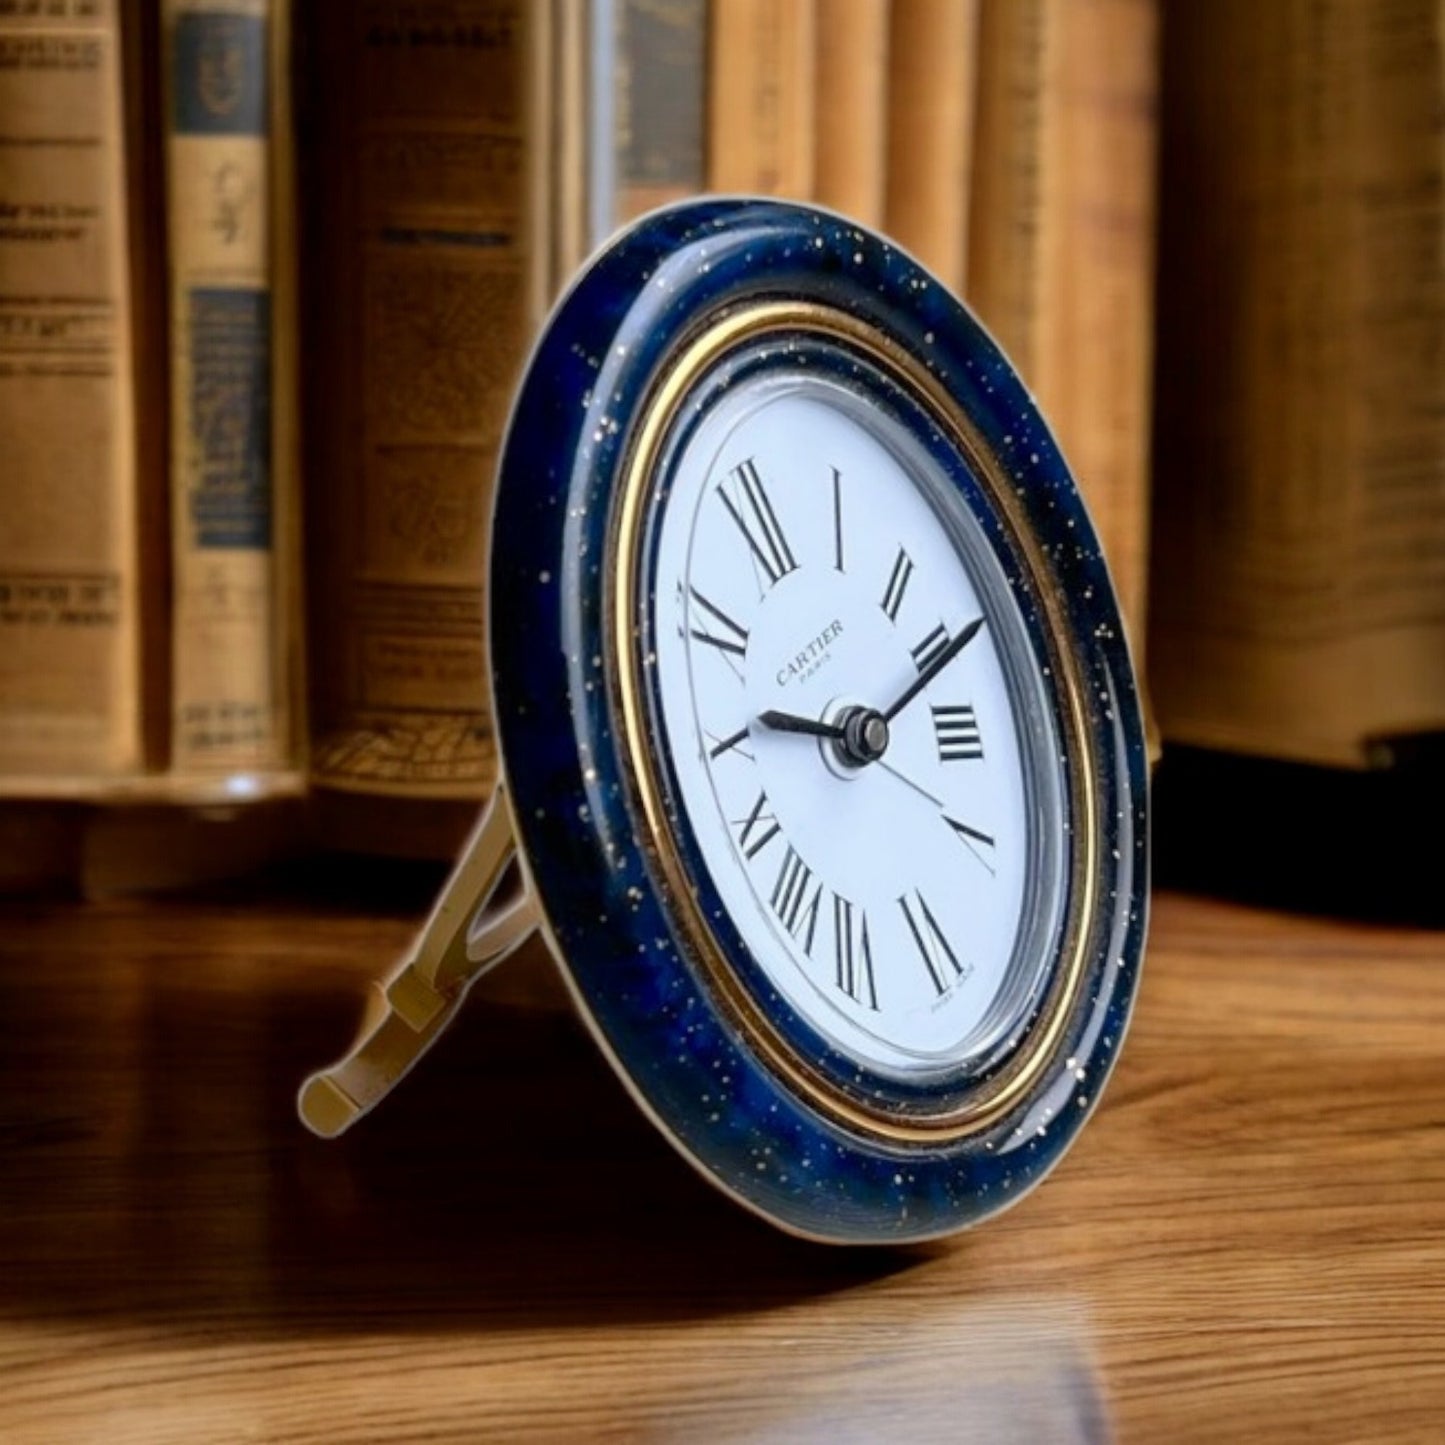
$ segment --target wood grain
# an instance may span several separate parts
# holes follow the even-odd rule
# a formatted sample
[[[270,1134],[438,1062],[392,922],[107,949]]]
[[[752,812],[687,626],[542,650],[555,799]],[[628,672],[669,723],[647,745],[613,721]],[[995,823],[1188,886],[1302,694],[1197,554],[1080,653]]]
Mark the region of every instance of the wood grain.
[[[362,888],[255,889],[167,903],[7,904],[0,926],[0,1437],[7,1441],[380,1440],[1433,1440],[1445,1415],[1445,950],[1441,935],[1298,919],[1172,896],[1160,899],[1140,1012],[1105,1105],[1054,1178],[1009,1215],[956,1242],[905,1253],[834,1251],[778,1236],[707,1189],[639,1119],[580,1031],[565,1015],[481,1000],[385,1109],[337,1145],[305,1137],[291,1115],[296,1081],[347,1041],[365,979],[388,963],[426,902],[429,873]]]

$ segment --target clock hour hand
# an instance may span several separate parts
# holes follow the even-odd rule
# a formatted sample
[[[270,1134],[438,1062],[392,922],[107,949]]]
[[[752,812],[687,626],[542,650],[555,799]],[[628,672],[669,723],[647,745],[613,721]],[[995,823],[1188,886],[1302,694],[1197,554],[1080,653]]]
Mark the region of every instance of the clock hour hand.
[[[845,730],[842,726],[775,710],[768,710],[758,716],[757,721],[762,725],[772,730],[808,735],[841,741],[845,736]]]
[[[885,721],[891,721],[944,670],[974,637],[984,624],[985,618],[980,615],[962,629],[912,683],[882,714]]]

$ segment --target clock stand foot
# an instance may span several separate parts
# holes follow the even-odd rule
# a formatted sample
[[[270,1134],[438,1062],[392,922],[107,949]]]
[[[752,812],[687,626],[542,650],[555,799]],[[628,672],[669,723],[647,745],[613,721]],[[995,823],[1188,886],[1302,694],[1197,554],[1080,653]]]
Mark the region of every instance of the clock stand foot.
[[[513,954],[536,929],[541,919],[536,897],[518,866],[514,831],[505,787],[499,785],[462,853],[413,949],[384,983],[375,984],[359,1039],[341,1060],[307,1078],[298,1095],[298,1112],[304,1125],[322,1138],[336,1137],[382,1100],[440,1035],[477,979]]]

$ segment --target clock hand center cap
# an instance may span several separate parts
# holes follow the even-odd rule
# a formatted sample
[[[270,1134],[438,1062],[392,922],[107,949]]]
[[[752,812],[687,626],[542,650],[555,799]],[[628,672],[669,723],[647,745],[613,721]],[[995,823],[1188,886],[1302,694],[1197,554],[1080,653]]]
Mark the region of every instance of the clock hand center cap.
[[[877,709],[857,706],[847,711],[839,721],[844,735],[833,743],[840,761],[851,767],[860,767],[880,759],[887,750],[890,734],[888,722]]]

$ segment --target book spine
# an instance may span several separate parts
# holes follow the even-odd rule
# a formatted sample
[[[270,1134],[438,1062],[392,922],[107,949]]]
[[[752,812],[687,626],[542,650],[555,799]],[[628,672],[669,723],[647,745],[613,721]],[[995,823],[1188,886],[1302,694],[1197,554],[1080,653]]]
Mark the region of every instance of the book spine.
[[[815,199],[867,225],[883,226],[888,140],[887,112],[890,0],[817,0],[815,91],[816,174]]]
[[[549,291],[555,295],[566,286],[589,252],[589,122],[591,101],[589,79],[589,14],[586,0],[552,0],[553,65],[546,94],[554,99],[554,156],[550,186],[553,221],[551,226]]]
[[[1205,7],[1163,7],[1161,241],[1154,586],[1151,590],[1151,683],[1169,741],[1335,766],[1364,767],[1390,759],[1404,735],[1445,731],[1445,145],[1445,10],[1434,0],[1286,0],[1264,7],[1224,0]]]
[[[304,263],[309,356],[304,397],[308,416],[306,497],[314,782],[328,790],[441,800],[484,798],[495,779],[495,757],[486,706],[485,577],[493,473],[515,378],[536,321],[550,267],[543,205],[549,157],[538,135],[542,8],[511,0],[368,0],[345,8],[319,7],[304,78],[315,120],[303,160],[311,242]]]
[[[722,0],[709,10],[709,72],[707,118],[707,185],[711,191],[812,199],[815,185],[815,101],[816,9],[814,0]]]
[[[119,32],[113,0],[58,0],[45,6],[0,7],[0,453],[5,501],[0,522],[0,778],[112,777],[141,766],[137,607],[138,597],[133,397]]]
[[[271,465],[274,573],[272,591],[274,611],[271,639],[275,696],[273,707],[279,760],[288,772],[276,778],[280,791],[300,791],[305,782],[305,596],[302,550],[301,499],[300,280],[297,159],[297,121],[293,83],[296,62],[294,0],[271,0],[269,193],[271,201]]]
[[[270,159],[270,0],[161,0],[168,76],[167,196],[172,364],[171,465],[173,564],[172,770],[178,775],[265,772],[285,765],[286,741],[277,650],[271,436],[272,336]]]
[[[1049,260],[1054,310],[1059,318],[1047,367],[1039,372],[1040,397],[1056,410],[1060,435],[1093,509],[1137,661],[1142,666],[1145,639],[1154,319],[1154,279],[1157,201],[1156,162],[1158,127],[1158,21],[1156,0],[1087,0],[1062,7],[1062,80],[1056,184],[1065,197]]]
[[[1032,388],[1070,462],[1100,535],[1137,657],[1143,656],[1152,361],[1157,71],[1156,0],[981,0],[978,143],[966,294]]]
[[[1030,385],[1035,387],[1047,346],[1046,261],[1056,207],[1050,205],[1055,166],[1056,113],[1060,88],[1059,0],[980,0],[975,161],[969,218],[966,295]]]
[[[888,121],[886,222],[889,232],[953,290],[960,293],[964,286],[969,218],[978,28],[977,0],[893,0],[888,52],[890,109]]]
[[[125,174],[135,479],[135,522],[138,545],[138,659],[142,737],[142,776],[125,775],[117,780],[122,791],[164,782],[170,747],[172,645],[170,607],[171,538],[169,513],[170,369],[164,362],[169,348],[163,124],[165,90],[161,38],[162,18],[156,0],[118,0],[123,63],[121,83],[125,128]]]
[[[707,84],[707,7],[703,0],[617,0],[615,115],[618,189],[615,220],[625,223],[653,208],[698,193],[705,185],[704,113]]]
[[[617,123],[617,96],[628,84],[617,50],[618,30],[617,9],[622,0],[587,0],[587,91],[585,103],[587,236],[590,249],[602,245],[615,229],[618,182],[616,145]]]

